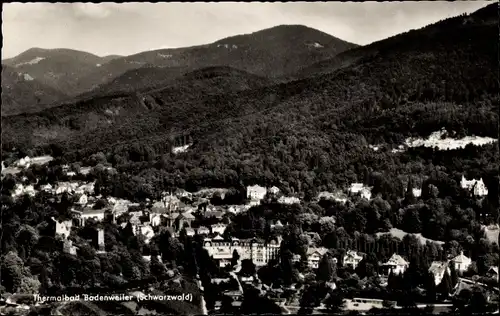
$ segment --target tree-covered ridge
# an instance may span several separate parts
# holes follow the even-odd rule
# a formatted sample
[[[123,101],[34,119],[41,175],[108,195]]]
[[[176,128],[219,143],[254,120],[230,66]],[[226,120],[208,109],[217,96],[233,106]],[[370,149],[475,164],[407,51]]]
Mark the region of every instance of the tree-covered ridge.
[[[65,97],[65,94],[35,78],[27,73],[12,67],[2,64],[2,107],[1,111],[3,116],[17,114],[31,109],[34,107],[39,107],[43,105],[52,103]]]
[[[435,45],[440,46],[440,43],[447,43],[444,45],[458,45],[463,39],[461,32],[474,32],[478,30],[491,29],[495,27],[498,23],[498,8],[496,4],[491,4],[471,14],[463,14],[459,16],[448,18],[427,26],[418,30],[411,30],[367,45],[354,48],[339,54],[333,58],[324,60],[312,65],[306,67],[291,77],[298,78],[321,74],[329,73],[339,69],[344,68],[368,56],[386,55],[396,51],[417,52],[432,49]],[[494,42],[490,42],[492,50],[496,46]]]

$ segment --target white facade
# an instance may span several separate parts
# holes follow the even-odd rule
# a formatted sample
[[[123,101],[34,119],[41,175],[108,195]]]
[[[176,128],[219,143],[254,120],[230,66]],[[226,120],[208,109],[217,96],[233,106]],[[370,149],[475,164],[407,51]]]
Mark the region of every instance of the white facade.
[[[438,285],[440,284],[444,276],[445,272],[448,272],[449,275],[451,275],[451,270],[450,270],[448,262],[434,261],[431,265],[429,269],[429,273],[430,271],[434,276],[435,284]]]
[[[317,269],[319,267],[319,263],[324,255],[329,251],[325,248],[321,247],[322,248],[309,248],[307,252],[307,254],[308,266],[313,269]]]
[[[474,195],[479,196],[484,196],[488,194],[488,191],[484,183],[482,178],[478,180],[473,179],[471,180],[467,180],[463,175],[460,183],[462,188],[473,192]]]
[[[71,240],[65,240],[63,246],[63,251],[72,255],[77,255],[77,251],[78,247],[74,246]]]
[[[287,197],[283,196],[278,199],[278,203],[291,205],[292,204],[300,204],[300,199],[296,197]]]
[[[271,229],[282,229],[284,226],[279,219],[278,221],[277,219],[276,223],[270,225]]]
[[[51,184],[48,184],[41,186],[41,190],[45,192],[49,193],[53,191],[53,188]]]
[[[85,225],[85,221],[90,218],[92,218],[97,221],[99,222],[104,220],[105,216],[105,210],[100,210],[86,209],[88,210],[84,210],[80,215],[82,225]]]
[[[349,187],[349,192],[352,194],[360,194],[362,198],[368,199],[368,201],[371,197],[371,188],[369,187],[364,186],[364,184],[362,183],[352,183],[350,189]]]
[[[104,252],[105,248],[105,240],[104,229],[98,229],[98,244],[99,252]]]
[[[210,234],[210,230],[206,227],[202,226],[197,229],[197,234],[200,235],[206,235]]]
[[[210,226],[213,234],[223,235],[225,231],[227,226],[224,224],[214,224]]]
[[[343,264],[345,267],[349,267],[354,270],[355,269],[356,269],[359,264],[363,259],[363,256],[359,255],[356,251],[348,250],[346,254],[343,259]]]
[[[26,168],[30,167],[31,161],[30,157],[26,156],[27,157],[22,158],[16,163],[17,167]]]
[[[159,214],[150,213],[150,225],[154,227],[161,225],[162,221],[162,216],[163,215]]]
[[[472,260],[464,255],[461,251],[459,255],[452,259],[452,263],[454,264],[455,268],[455,270],[460,272],[461,273],[465,272],[468,269],[472,262]]]
[[[31,185],[24,186],[21,184],[17,184],[15,188],[13,194],[12,192],[12,197],[15,197],[26,194],[30,196],[34,196],[36,195],[36,191],[35,191],[33,186]]]
[[[233,256],[233,252],[236,251],[239,255],[241,260],[250,259],[257,266],[265,266],[270,260],[279,258],[278,257],[280,247],[278,241],[272,241],[271,243],[267,244],[260,243],[254,240],[241,240],[234,238],[230,240],[225,240],[219,237],[211,239],[205,239],[204,243],[204,247],[213,258],[219,262],[220,266],[224,266],[231,262]]]
[[[74,189],[74,192],[78,194],[92,194],[94,193],[94,189],[95,183],[86,183],[88,184],[84,184]]]
[[[408,268],[409,264],[406,260],[399,255],[397,254],[393,254],[389,260],[383,265],[387,267],[388,267],[390,272],[394,274],[402,274]]]
[[[360,193],[362,198],[369,200],[370,200],[372,195],[371,190],[370,188],[363,188]]]
[[[414,197],[420,197],[422,192],[422,190],[417,188],[413,188],[412,191]]]
[[[59,182],[55,191],[55,194],[62,194],[65,192],[69,193],[73,193],[78,187],[78,183],[70,182],[61,182],[60,184]]]
[[[154,236],[155,234],[153,229],[151,226],[147,225],[137,225],[136,228],[136,235],[139,234],[143,236],[144,236],[146,245],[147,243],[148,245],[150,241]]]
[[[82,205],[86,205],[88,203],[88,199],[87,195],[83,194],[79,197],[79,198],[77,202],[78,204]]]
[[[354,194],[357,193],[358,193],[364,188],[364,184],[362,183],[352,183],[350,187],[349,191]]]
[[[247,210],[245,205],[232,205],[227,208],[227,212],[233,213],[234,214],[238,214]]]
[[[56,225],[55,230],[56,235],[60,235],[65,239],[69,237],[72,227],[73,224],[71,220],[63,221],[64,222],[59,222],[53,218],[51,219],[54,220]]]
[[[270,194],[277,195],[280,191],[280,189],[275,186],[274,186],[270,188],[269,191]]]
[[[328,200],[333,200],[338,202],[345,203],[347,202],[348,198],[346,194],[339,190],[338,190],[334,192],[323,191],[319,193],[316,199],[319,201],[323,199]]]
[[[262,200],[267,193],[267,189],[258,185],[253,185],[255,186],[248,186],[247,189],[247,198],[248,198],[253,201],[258,201]]]

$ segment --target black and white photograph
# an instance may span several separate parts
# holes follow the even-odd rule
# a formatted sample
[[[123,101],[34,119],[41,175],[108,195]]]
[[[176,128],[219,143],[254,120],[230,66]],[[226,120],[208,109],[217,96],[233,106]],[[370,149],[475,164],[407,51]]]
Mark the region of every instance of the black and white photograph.
[[[248,2],[2,3],[1,122],[0,315],[116,316],[121,315],[499,315],[500,113],[500,7],[498,1],[466,1],[332,2]]]

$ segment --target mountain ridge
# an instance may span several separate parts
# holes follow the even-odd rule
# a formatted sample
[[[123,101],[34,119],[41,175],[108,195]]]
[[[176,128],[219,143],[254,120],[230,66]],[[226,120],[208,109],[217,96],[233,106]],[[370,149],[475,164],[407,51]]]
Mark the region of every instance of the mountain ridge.
[[[150,93],[118,95],[92,109],[92,100],[74,109],[69,106],[31,115],[17,116],[4,120],[8,142],[16,145],[24,142],[17,139],[20,127],[27,128],[27,138],[41,147],[56,143],[74,154],[83,155],[102,150],[114,150],[116,144],[125,151],[136,142],[158,148],[157,154],[163,154],[160,148],[171,135],[188,132],[196,136],[193,151],[203,153],[215,146],[220,150],[227,146],[237,153],[249,153],[251,143],[265,152],[273,139],[287,139],[286,132],[302,140],[309,138],[321,143],[320,139],[352,138],[354,143],[401,142],[408,136],[423,136],[443,126],[451,130],[464,129],[477,135],[495,137],[499,118],[494,112],[498,87],[497,75],[494,70],[497,65],[498,47],[491,44],[491,38],[497,38],[497,30],[494,25],[482,19],[478,19],[455,32],[455,27],[448,27],[450,21],[439,22],[432,26],[438,30],[423,28],[414,32],[421,33],[418,38],[428,38],[427,42],[399,47],[397,42],[415,38],[411,35],[405,34],[381,44],[374,54],[370,48],[349,66],[312,77],[284,83],[275,83],[259,88],[232,92],[210,93],[213,86],[205,86],[208,90],[182,89],[182,84],[174,89],[178,94],[173,94],[170,89]],[[452,24],[459,25],[468,17],[455,17]],[[128,109],[117,114],[116,108]],[[340,149],[334,146],[334,152],[338,154]],[[321,146],[320,153],[329,146]],[[191,92],[199,93],[189,98]],[[73,120],[74,126],[67,122]]]
[[[58,49],[50,50],[34,48],[5,61],[12,66],[23,62],[28,64],[20,65],[22,71],[29,73],[35,78],[71,96],[77,96],[81,94],[89,95],[95,89],[99,90],[100,86],[107,85],[120,76],[125,74],[130,75],[134,70],[142,68],[159,67],[171,68],[174,75],[177,69],[185,68],[182,73],[210,66],[228,66],[266,77],[277,77],[297,71],[303,65],[312,63],[330,57],[342,51],[357,46],[320,31],[304,26],[279,26],[244,35],[237,35],[225,38],[212,43],[172,49],[162,49],[142,52],[132,55],[113,58],[101,57],[88,53],[67,49]],[[50,54],[64,57],[63,66],[54,61],[50,64],[45,54]],[[147,79],[139,76],[148,70],[137,72],[137,81],[141,81],[145,84]],[[49,73],[54,72],[48,68],[49,65],[60,69],[55,75]],[[239,42],[230,46],[221,43],[229,40]],[[68,57],[70,53],[76,54],[71,63]],[[324,43],[321,47],[313,47],[317,41]],[[157,86],[162,83],[153,81],[151,86]],[[120,91],[119,87],[110,91]],[[237,45],[244,45],[238,49]]]

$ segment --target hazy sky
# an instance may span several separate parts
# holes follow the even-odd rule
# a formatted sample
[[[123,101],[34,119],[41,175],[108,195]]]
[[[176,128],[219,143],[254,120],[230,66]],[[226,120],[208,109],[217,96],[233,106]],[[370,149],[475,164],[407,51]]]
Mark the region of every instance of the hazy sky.
[[[126,55],[153,49],[180,47],[210,43],[228,36],[247,33],[282,24],[302,24],[325,32],[344,40],[363,45],[412,29],[419,28],[447,17],[475,11],[491,2],[481,1],[423,2],[368,2],[360,3],[340,2],[242,3],[229,2],[221,3],[128,3],[124,4],[110,3],[95,4],[87,3],[62,3],[58,4],[42,3],[4,3],[2,15],[3,21],[2,28],[3,38],[2,59],[14,56],[32,47],[51,48],[69,48],[87,51],[99,55],[115,54]]]

